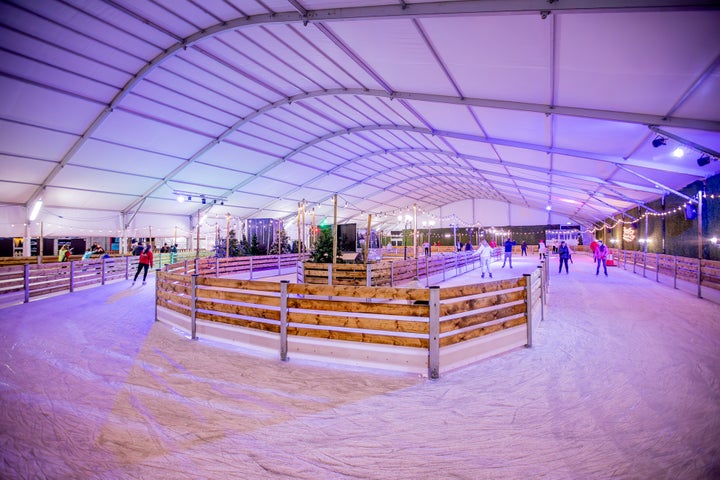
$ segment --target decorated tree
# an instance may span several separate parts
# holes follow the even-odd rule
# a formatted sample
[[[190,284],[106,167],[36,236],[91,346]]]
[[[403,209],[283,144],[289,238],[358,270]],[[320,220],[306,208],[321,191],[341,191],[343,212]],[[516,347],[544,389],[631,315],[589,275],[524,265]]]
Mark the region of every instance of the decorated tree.
[[[239,243],[239,256],[246,256],[250,255],[250,245],[245,234],[243,234],[242,238]]]
[[[236,236],[235,230],[230,230],[228,235],[229,255],[231,257],[236,257],[241,255],[240,248],[238,240]]]
[[[320,232],[315,240],[309,261],[315,263],[332,263],[333,259],[332,255],[333,249],[333,245],[332,228],[321,228]],[[341,256],[341,250],[338,248],[335,254],[337,258]]]
[[[265,247],[260,245],[258,240],[257,235],[253,234],[250,245],[250,255],[255,256],[259,255],[263,255],[267,252],[266,251]]]
[[[289,243],[289,239],[285,231],[281,229],[280,234],[280,249],[279,253],[282,254],[291,253],[291,248]],[[278,254],[278,244],[277,239],[271,245],[268,253],[272,255]]]

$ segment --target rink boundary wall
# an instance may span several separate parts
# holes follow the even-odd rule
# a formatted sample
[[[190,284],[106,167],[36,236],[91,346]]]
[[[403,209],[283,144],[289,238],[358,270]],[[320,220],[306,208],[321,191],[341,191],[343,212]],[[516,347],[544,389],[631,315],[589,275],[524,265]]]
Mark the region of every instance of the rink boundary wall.
[[[264,353],[276,353],[283,362],[293,358],[424,374],[437,379],[441,370],[446,372],[479,360],[523,346],[532,346],[532,336],[544,314],[543,267],[531,273],[515,278],[454,287],[407,288],[296,284],[222,278],[208,276],[158,272],[156,286],[156,320],[186,332],[191,339],[204,338],[238,345]]]

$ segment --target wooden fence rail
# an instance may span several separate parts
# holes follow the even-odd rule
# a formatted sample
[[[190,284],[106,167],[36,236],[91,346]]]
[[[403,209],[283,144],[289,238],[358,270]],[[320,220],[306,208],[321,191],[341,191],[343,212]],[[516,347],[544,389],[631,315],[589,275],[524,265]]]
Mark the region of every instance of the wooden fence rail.
[[[716,261],[637,251],[619,250],[614,254],[614,261],[625,269],[641,275],[646,278],[652,278],[659,282],[670,280],[674,288],[679,288],[678,282],[685,282],[696,286],[698,298],[702,298],[703,288],[707,288],[720,291],[720,261]]]
[[[101,285],[110,282],[128,279],[135,275],[139,256],[118,256],[85,260],[74,260],[67,262],[39,263],[26,262],[13,265],[0,267],[0,304],[5,306],[18,303],[26,303],[36,298],[52,294],[71,293],[78,289]],[[164,267],[167,271],[185,273],[195,273],[195,264],[199,265],[203,274],[224,275],[245,271],[241,265],[255,263],[255,267],[247,270],[252,273],[280,268],[294,272],[298,255],[290,255],[255,257],[237,257],[242,260],[210,257],[195,259],[195,252],[184,252],[177,254],[154,254],[153,270]],[[175,263],[168,263],[172,260],[182,260]]]
[[[442,281],[475,269],[480,268],[480,257],[474,252],[462,252],[441,253],[430,256],[404,259],[396,258],[369,264],[333,264],[304,262],[298,265],[297,283],[360,286],[393,286],[397,283],[417,278],[426,280],[426,286],[430,286],[430,278],[438,278],[442,274]],[[493,262],[498,261],[501,255],[500,249],[495,249],[491,258]]]
[[[58,263],[27,264],[4,267],[0,267],[0,299],[3,304],[23,302],[27,303],[32,298],[58,293],[69,293],[79,289],[97,285],[103,285],[108,282],[128,279],[137,267],[138,257],[113,257],[82,261],[74,261]]]
[[[158,272],[157,287],[157,320],[173,325],[190,333],[192,338],[199,336],[241,344],[250,348],[278,353],[281,359],[286,361],[289,355],[299,358],[330,360],[339,363],[426,373],[431,378],[438,378],[441,364],[445,371],[524,345],[531,346],[533,324],[542,319],[542,273],[539,269],[532,274],[517,278],[459,287],[401,288],[386,286],[366,286],[295,284],[221,278],[205,275]]]

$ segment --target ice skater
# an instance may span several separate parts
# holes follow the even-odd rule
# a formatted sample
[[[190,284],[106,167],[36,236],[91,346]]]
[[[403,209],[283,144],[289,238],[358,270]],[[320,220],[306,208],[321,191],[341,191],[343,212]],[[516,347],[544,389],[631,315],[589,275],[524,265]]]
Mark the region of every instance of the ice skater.
[[[605,276],[608,277],[607,269],[606,260],[608,252],[607,248],[602,241],[598,241],[598,245],[594,253],[594,259],[597,265],[596,271],[596,275],[599,275],[600,267],[602,263],[604,271]]]
[[[493,249],[486,240],[482,240],[480,244],[478,253],[480,256],[481,272],[481,278],[485,278],[485,274],[488,273],[490,279],[493,277],[490,268],[491,254],[492,256]]]
[[[152,246],[150,242],[148,242],[145,248],[139,256],[139,261],[136,273],[133,280],[132,285],[134,285],[142,269],[144,271],[142,285],[146,285],[146,279],[150,265],[154,264],[153,263],[153,257]]]
[[[558,250],[559,258],[560,261],[558,274],[562,272],[563,263],[565,266],[566,274],[569,274],[569,269],[568,262],[571,258],[570,250],[568,246],[565,241],[562,241]]]
[[[514,245],[517,243],[510,238],[508,238],[504,243],[504,257],[503,264],[501,268],[504,268],[507,260],[509,260],[509,268],[513,269],[512,264],[512,250]]]

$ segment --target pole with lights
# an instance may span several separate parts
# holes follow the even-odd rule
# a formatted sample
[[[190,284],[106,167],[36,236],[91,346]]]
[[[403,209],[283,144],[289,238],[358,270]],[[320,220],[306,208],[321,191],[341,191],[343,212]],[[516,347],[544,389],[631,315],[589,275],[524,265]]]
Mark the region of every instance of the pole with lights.
[[[431,230],[435,223],[433,219],[428,221],[424,221],[422,222],[424,227],[427,226],[427,235],[428,235],[427,239],[429,246],[428,253],[427,251],[428,256],[431,256],[432,247],[431,234]]]
[[[401,215],[398,216],[398,222],[404,222],[404,227],[402,233],[403,246],[404,256],[404,260],[407,260],[407,247],[406,236],[408,225],[412,218],[408,213],[404,217]]]

